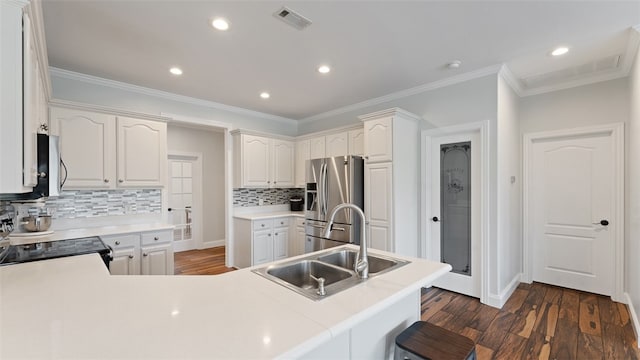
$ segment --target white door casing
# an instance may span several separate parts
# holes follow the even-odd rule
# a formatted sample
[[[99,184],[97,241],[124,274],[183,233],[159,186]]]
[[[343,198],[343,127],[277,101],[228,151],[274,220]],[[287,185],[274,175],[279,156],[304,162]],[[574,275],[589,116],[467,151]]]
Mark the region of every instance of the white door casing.
[[[433,164],[433,144],[438,138],[463,135],[462,139],[475,133],[477,145],[473,147],[477,156],[473,173],[477,174],[477,181],[473,184],[474,202],[478,207],[475,212],[475,222],[477,234],[472,254],[475,258],[476,270],[471,272],[479,275],[473,280],[477,281],[478,294],[473,296],[479,297],[480,301],[486,304],[490,302],[488,271],[490,204],[489,198],[490,190],[490,167],[489,160],[490,146],[489,141],[490,125],[489,121],[476,122],[427,130],[422,131],[422,170],[421,233],[420,254],[424,258],[440,261],[440,240],[439,235],[434,239],[433,230],[434,224],[441,225],[432,221],[433,194],[432,173],[434,171],[439,174],[439,164]]]
[[[525,280],[542,282],[612,296],[614,300],[622,300],[622,276],[623,266],[622,244],[623,222],[623,124],[525,135],[524,200],[523,234],[525,243]],[[608,221],[608,225],[600,224],[602,220]]]
[[[444,222],[446,215],[442,213],[441,194],[443,184],[441,184],[441,145],[467,142],[471,143],[471,192],[471,210],[471,271],[470,276],[453,272],[449,272],[437,280],[433,285],[449,290],[480,298],[480,191],[480,165],[480,133],[475,132],[433,137],[431,143],[431,212],[427,214],[425,221],[431,221],[431,230],[430,243],[432,251],[431,260],[442,261],[441,237],[444,230],[442,226],[456,227]],[[459,205],[455,208],[446,210],[452,214]],[[435,216],[440,221],[432,221]],[[450,221],[454,221],[452,215]]]

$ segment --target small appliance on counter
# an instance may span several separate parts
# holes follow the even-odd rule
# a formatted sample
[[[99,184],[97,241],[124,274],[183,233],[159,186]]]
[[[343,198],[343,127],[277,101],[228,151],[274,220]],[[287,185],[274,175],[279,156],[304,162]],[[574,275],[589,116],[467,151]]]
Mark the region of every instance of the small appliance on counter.
[[[289,203],[290,201],[290,211],[304,211],[304,199],[301,197],[297,197],[293,196],[295,197],[290,198]]]
[[[35,237],[53,234],[53,231],[49,230],[52,224],[53,209],[44,205],[46,204],[40,199],[33,201],[25,201],[21,202],[17,201],[11,202],[16,208],[15,230],[11,235],[11,237]]]
[[[14,219],[16,214],[15,209],[11,204],[7,203],[0,202],[0,262],[6,256],[8,252],[10,247],[10,243],[8,237],[12,233],[14,229]]]

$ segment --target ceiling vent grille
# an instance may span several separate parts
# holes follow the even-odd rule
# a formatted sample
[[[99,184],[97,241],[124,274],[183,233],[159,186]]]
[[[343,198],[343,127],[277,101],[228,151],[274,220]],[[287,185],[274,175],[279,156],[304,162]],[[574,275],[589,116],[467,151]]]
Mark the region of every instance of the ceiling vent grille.
[[[285,6],[274,13],[274,16],[279,19],[295,28],[299,30],[303,30],[312,24],[311,20]]]
[[[528,88],[533,88],[558,84],[559,83],[571,81],[576,79],[600,74],[600,73],[608,71],[614,71],[619,68],[621,55],[613,55],[587,63],[547,73],[529,76],[522,79],[523,84]]]

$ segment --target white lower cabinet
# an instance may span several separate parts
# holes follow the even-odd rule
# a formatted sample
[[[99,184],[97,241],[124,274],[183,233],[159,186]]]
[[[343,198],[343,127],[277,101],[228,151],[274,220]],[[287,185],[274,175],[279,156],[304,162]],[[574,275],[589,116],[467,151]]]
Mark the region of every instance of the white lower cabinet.
[[[234,218],[234,266],[241,268],[258,265],[298,255],[304,253],[304,227],[303,222],[293,222],[294,217],[284,217],[272,219],[256,219],[252,220],[240,218]]]
[[[304,254],[305,248],[304,242],[305,242],[305,218],[295,217],[295,226],[291,226],[291,239],[289,243],[289,256],[295,256],[299,255]]]
[[[110,264],[110,274],[115,275],[173,275],[174,271],[174,256],[172,245],[172,230],[164,230],[162,231],[104,236],[101,237],[105,244],[111,247],[113,259]]]

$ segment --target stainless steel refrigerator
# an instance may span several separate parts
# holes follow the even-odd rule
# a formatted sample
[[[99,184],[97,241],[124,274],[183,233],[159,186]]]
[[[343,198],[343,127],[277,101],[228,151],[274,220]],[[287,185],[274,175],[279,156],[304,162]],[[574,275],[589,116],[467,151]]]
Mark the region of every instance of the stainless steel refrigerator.
[[[350,243],[359,244],[360,240],[360,230],[363,225],[358,217],[353,215],[350,209],[343,210],[336,214],[334,225],[329,238],[322,238],[322,231],[328,221],[331,210],[336,206],[343,203],[352,203],[364,209],[364,160],[358,156],[340,156],[328,158],[310,160],[306,161],[306,171],[305,252],[310,252]]]

